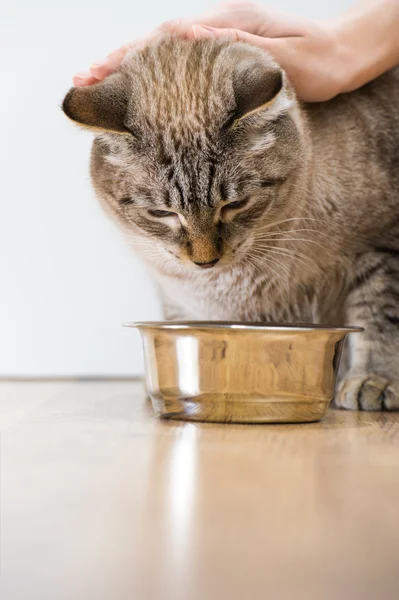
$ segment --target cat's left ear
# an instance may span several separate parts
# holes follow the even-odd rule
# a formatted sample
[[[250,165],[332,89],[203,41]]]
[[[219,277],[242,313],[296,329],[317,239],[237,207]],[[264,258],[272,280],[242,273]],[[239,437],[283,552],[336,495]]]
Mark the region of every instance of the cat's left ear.
[[[116,73],[109,76],[102,82],[88,86],[71,88],[65,97],[62,106],[64,113],[72,120],[86,128],[102,131],[108,131],[114,133],[130,133],[124,124],[128,101],[127,94],[127,87],[121,73]]]
[[[257,52],[256,55],[250,55],[237,63],[233,76],[233,89],[236,105],[236,112],[235,121],[240,121],[253,115],[258,115],[267,120],[276,118],[288,110],[292,103],[292,98],[286,87],[286,76],[280,67],[266,54],[261,58]]]

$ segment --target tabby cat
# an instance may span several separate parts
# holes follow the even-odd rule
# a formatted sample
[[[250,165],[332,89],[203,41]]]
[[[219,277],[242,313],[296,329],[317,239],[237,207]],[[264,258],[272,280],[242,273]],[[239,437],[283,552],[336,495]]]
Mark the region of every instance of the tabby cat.
[[[178,40],[167,35],[144,48],[131,51],[118,71],[102,82],[89,87],[70,89],[62,107],[69,118],[95,131],[91,162],[92,180],[99,198],[110,215],[118,222],[133,246],[151,266],[162,296],[166,319],[235,320],[360,325],[366,331],[351,338],[349,368],[337,392],[336,403],[345,408],[371,410],[399,410],[399,69],[395,69],[357,91],[321,104],[303,105],[297,99],[282,69],[263,51],[245,44],[216,40]]]

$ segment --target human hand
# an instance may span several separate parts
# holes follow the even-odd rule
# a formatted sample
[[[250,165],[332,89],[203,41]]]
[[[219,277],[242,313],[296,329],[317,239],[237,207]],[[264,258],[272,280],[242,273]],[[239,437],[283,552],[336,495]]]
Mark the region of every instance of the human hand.
[[[145,40],[125,45],[109,55],[103,62],[91,65],[89,73],[79,73],[74,78],[74,84],[78,86],[89,85],[102,80],[118,68],[129,49],[139,44],[144,44],[162,34],[168,32],[173,35],[190,39],[220,37],[234,41],[243,41],[257,46],[269,52],[286,72],[298,95],[302,100],[311,102],[327,100],[346,90],[349,78],[349,65],[346,48],[341,40],[338,22],[313,20],[292,15],[249,2],[228,2],[220,5],[210,14],[188,21],[174,21],[163,24]]]

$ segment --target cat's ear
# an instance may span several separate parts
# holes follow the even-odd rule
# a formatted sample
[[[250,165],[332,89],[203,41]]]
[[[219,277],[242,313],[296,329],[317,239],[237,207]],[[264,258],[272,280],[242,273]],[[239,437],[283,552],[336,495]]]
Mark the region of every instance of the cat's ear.
[[[284,73],[275,63],[266,58],[262,61],[257,56],[258,60],[245,60],[238,63],[234,71],[233,78],[233,89],[236,105],[236,111],[235,121],[239,121],[257,113],[265,118],[273,119],[288,109],[292,101],[288,97],[284,85]]]
[[[70,119],[86,128],[103,131],[108,131],[114,133],[130,133],[124,124],[128,101],[127,94],[127,87],[124,83],[121,73],[116,73],[106,78],[103,82],[88,86],[71,88],[65,97],[62,104],[62,108],[64,112]]]

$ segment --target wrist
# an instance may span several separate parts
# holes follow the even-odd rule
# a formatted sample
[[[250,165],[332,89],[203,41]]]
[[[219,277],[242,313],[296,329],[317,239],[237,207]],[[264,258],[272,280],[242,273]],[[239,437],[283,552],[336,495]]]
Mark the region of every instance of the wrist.
[[[365,72],[368,68],[368,63],[367,48],[360,48],[353,30],[352,25],[346,18],[342,18],[330,22],[329,26],[335,42],[335,64],[337,84],[339,88],[338,94],[351,92],[361,86],[364,82]]]
[[[341,68],[340,77],[341,93],[350,92],[362,86],[396,65],[399,61],[399,45],[397,39],[397,33],[399,25],[399,0],[383,0],[379,2],[364,0],[347,13],[336,19],[331,20],[329,24],[333,31],[337,42],[337,54],[339,55]]]

